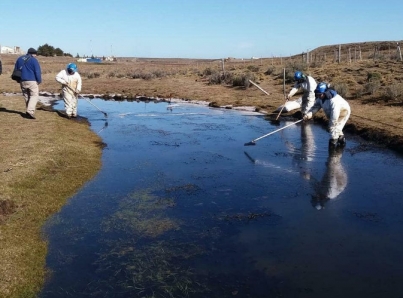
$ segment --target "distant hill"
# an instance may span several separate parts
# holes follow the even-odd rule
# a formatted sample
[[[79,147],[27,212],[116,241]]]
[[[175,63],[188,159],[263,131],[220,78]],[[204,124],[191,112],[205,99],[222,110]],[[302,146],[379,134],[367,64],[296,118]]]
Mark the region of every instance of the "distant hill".
[[[396,55],[397,51],[397,46],[399,45],[402,51],[403,44],[403,40],[398,41],[382,41],[362,42],[342,44],[327,45],[316,48],[310,52],[311,58],[311,62],[316,56],[317,58],[326,56],[326,61],[330,58],[333,59],[335,55],[337,55],[340,46],[341,51],[341,55],[346,59],[347,56],[353,58],[358,58],[361,50],[361,59],[368,59],[372,58],[375,54],[381,56],[387,56]],[[295,57],[301,55],[301,54],[292,56]]]

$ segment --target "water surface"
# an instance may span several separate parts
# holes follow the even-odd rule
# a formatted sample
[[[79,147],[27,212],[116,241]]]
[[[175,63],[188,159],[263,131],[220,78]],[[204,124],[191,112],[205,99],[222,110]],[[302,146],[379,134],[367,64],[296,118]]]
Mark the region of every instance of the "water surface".
[[[321,126],[313,123],[293,125],[257,142],[257,146],[243,146],[247,142],[293,122],[285,121],[276,127],[261,116],[188,104],[178,104],[167,110],[168,103],[92,101],[108,114],[108,118],[84,101],[79,101],[79,113],[89,119],[92,129],[99,134],[107,145],[102,156],[103,166],[98,175],[71,198],[66,206],[48,222],[44,230],[49,243],[47,267],[52,271],[40,297],[402,297],[403,249],[402,158],[388,151],[384,151],[351,136],[347,136],[347,146],[343,151],[327,152],[328,135]]]

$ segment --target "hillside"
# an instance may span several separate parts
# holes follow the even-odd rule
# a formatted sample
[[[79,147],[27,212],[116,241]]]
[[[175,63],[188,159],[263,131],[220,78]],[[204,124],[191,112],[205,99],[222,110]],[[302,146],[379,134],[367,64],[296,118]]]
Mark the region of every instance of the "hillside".
[[[349,52],[351,54],[351,60],[353,61],[359,59],[359,51],[363,52],[362,53],[361,58],[365,60],[366,59],[373,59],[376,54],[375,59],[387,59],[392,57],[396,59],[397,49],[398,44],[401,48],[403,44],[403,40],[399,41],[389,41],[367,42],[363,42],[353,43],[328,45],[319,47],[311,51],[312,55],[320,57],[324,55],[332,59],[333,59],[340,46],[341,47],[342,61],[348,62],[350,58]]]

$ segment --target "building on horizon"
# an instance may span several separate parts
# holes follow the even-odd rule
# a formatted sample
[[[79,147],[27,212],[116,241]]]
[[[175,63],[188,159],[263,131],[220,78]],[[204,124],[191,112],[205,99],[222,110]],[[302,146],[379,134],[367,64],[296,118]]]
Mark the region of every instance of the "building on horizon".
[[[22,51],[20,47],[18,46],[11,47],[7,46],[4,46],[0,45],[0,54],[22,54]]]

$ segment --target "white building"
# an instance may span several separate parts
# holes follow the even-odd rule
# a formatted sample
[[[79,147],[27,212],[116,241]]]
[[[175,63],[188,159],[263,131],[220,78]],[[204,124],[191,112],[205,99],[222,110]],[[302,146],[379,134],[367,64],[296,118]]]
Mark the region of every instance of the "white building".
[[[21,54],[22,52],[20,47],[16,46],[13,47],[3,46],[0,45],[0,54]]]

